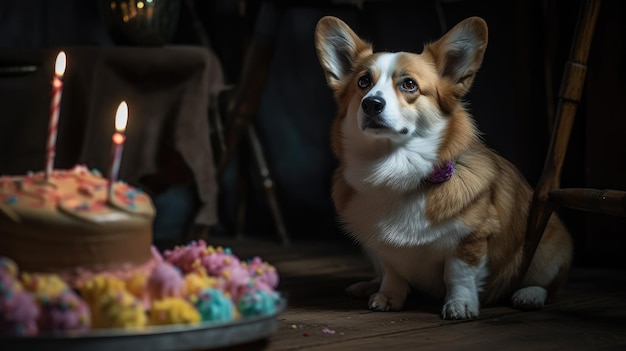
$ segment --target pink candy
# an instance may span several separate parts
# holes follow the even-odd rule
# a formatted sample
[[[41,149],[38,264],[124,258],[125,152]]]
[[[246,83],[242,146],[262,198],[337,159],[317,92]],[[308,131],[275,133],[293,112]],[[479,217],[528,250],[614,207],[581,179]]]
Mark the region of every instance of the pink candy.
[[[206,243],[202,240],[190,242],[188,245],[175,247],[173,250],[165,250],[163,254],[163,259],[179,268],[185,273],[193,271],[197,263],[203,254],[206,248]]]
[[[219,248],[215,250],[209,250],[201,257],[200,262],[201,266],[204,267],[209,275],[219,276],[226,270],[231,270],[236,268],[240,266],[240,261],[228,248],[224,249]]]
[[[69,331],[67,330],[82,331],[89,330],[91,325],[91,315],[90,310],[85,301],[81,299],[78,295],[71,290],[67,290],[53,298],[43,300],[41,304],[41,315],[38,322],[40,330],[45,331]]]
[[[170,263],[164,261],[157,264],[152,271],[148,279],[147,286],[150,295],[153,300],[157,300],[172,297],[179,297],[183,294],[184,280],[183,276],[181,273],[175,266]]]
[[[38,334],[37,320],[39,316],[39,310],[33,298],[29,293],[18,288],[17,282],[7,274],[0,274],[0,334],[9,334],[21,336],[32,336]]]
[[[253,283],[250,274],[247,269],[246,269],[240,265],[236,265],[223,270],[221,276],[223,279],[223,291],[228,292],[235,302]]]
[[[253,277],[264,283],[271,288],[274,289],[278,286],[279,282],[279,277],[275,267],[263,261],[260,257],[256,256],[251,260],[247,264],[248,269],[252,277]]]

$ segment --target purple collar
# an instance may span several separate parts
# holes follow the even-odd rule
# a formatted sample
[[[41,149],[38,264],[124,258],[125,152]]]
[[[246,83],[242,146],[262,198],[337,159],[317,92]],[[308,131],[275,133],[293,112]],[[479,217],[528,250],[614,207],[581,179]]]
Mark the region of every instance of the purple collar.
[[[452,176],[454,174],[455,166],[454,162],[450,161],[445,161],[445,162],[434,167],[430,174],[426,178],[426,180],[432,183],[442,183],[448,181]]]

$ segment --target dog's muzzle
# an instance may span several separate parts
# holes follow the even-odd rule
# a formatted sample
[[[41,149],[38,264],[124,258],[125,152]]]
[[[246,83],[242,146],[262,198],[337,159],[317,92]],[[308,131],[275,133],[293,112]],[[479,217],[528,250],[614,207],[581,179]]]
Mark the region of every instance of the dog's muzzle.
[[[361,104],[363,110],[366,115],[371,116],[375,116],[381,113],[384,109],[386,104],[385,100],[381,97],[377,96],[371,96],[364,99]]]
[[[381,97],[377,96],[372,96],[364,99],[361,104],[362,109],[365,114],[363,124],[363,128],[382,129],[389,127],[384,121],[381,115],[384,109],[386,104],[385,100]]]

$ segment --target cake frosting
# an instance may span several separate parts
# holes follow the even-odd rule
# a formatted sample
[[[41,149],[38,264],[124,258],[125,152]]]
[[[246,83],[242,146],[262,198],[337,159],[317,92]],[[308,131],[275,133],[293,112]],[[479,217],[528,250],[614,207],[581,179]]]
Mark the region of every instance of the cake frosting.
[[[69,170],[54,170],[47,179],[43,172],[28,174],[24,176],[0,176],[0,255],[11,257],[24,271],[60,273],[79,275],[81,271],[94,272],[138,266],[151,261],[152,225],[155,209],[149,196],[140,190],[123,182],[116,182],[113,187],[113,196],[109,197],[108,192],[109,181],[96,170],[90,170],[80,164]]]

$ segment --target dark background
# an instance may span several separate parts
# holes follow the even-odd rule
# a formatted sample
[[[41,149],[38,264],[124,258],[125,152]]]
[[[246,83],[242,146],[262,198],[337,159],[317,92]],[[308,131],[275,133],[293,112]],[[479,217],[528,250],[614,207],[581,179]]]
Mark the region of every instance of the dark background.
[[[343,19],[363,37],[374,43],[375,50],[421,51],[424,43],[435,39],[460,20],[470,16],[481,16],[488,22],[490,33],[489,44],[482,67],[466,100],[487,144],[512,161],[534,186],[540,174],[549,140],[550,128],[564,63],[568,55],[580,4],[579,0],[529,1],[448,0],[444,1],[365,1],[359,6],[318,1],[275,1],[278,11],[274,36],[270,37],[273,50],[271,63],[255,121],[275,183],[276,192],[289,234],[294,240],[340,237],[330,197],[330,176],[335,164],[329,145],[329,133],[336,106],[317,60],[313,44],[313,30],[318,18],[333,14]],[[624,111],[626,70],[626,31],[623,25],[624,1],[605,0],[602,4],[588,64],[589,69],[563,172],[562,185],[569,187],[591,187],[601,189],[626,189],[626,116]],[[0,2],[0,48],[61,48],[71,46],[117,46],[100,15],[99,1],[63,0],[23,0]],[[204,27],[211,47],[221,59],[227,83],[236,84],[240,80],[244,54],[254,34],[262,1],[192,1],[194,11],[182,0],[178,24],[169,44],[204,45],[193,20],[198,19]],[[278,240],[269,207],[248,153],[246,144],[242,144],[220,182],[220,223],[214,229],[215,234],[230,235],[235,231],[238,190],[237,175],[243,175],[248,183],[246,220],[243,229],[245,235]],[[581,265],[626,268],[621,254],[625,241],[624,219],[561,209],[561,213],[576,242],[576,262]],[[2,114],[2,99],[0,95],[0,118],[11,118]]]

